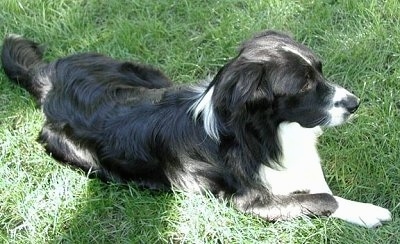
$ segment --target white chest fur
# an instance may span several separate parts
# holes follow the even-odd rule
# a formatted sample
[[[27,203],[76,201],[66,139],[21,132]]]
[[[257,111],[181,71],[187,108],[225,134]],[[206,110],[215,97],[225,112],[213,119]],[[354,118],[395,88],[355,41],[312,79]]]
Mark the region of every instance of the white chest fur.
[[[331,191],[326,183],[320,163],[320,160],[316,146],[318,137],[323,133],[320,127],[308,128],[301,127],[298,123],[281,123],[278,129],[278,134],[282,149],[282,156],[280,162],[281,164],[276,170],[269,167],[261,166],[259,174],[264,184],[269,188],[271,192],[277,195],[287,195],[294,192],[303,191],[311,193],[331,193]]]

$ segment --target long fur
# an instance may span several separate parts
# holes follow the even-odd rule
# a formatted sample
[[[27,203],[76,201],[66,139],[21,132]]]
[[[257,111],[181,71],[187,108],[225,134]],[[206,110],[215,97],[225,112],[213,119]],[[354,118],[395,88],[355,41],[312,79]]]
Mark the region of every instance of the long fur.
[[[43,109],[46,119],[39,138],[49,152],[60,161],[84,170],[88,175],[107,181],[135,182],[139,185],[151,188],[166,189],[173,187],[189,191],[210,192],[216,196],[230,201],[237,209],[271,220],[287,219],[303,215],[327,215],[338,213],[339,218],[355,222],[356,217],[343,217],[344,210],[339,207],[350,205],[333,196],[324,179],[316,149],[316,142],[322,127],[344,123],[356,110],[360,101],[354,95],[339,87],[331,84],[323,77],[321,62],[306,46],[295,42],[289,35],[267,30],[242,43],[237,56],[224,65],[208,84],[195,87],[174,86],[162,72],[155,68],[131,62],[117,60],[95,53],[77,54],[48,63],[42,60],[42,50],[37,43],[15,35],[5,39],[2,51],[2,65],[8,77],[29,91]],[[313,177],[300,186],[301,177],[287,185],[291,179],[287,176],[296,172],[305,179],[309,171]],[[296,149],[298,143],[303,144],[303,150]],[[382,222],[375,220],[369,226]],[[290,143],[296,138],[296,143]]]

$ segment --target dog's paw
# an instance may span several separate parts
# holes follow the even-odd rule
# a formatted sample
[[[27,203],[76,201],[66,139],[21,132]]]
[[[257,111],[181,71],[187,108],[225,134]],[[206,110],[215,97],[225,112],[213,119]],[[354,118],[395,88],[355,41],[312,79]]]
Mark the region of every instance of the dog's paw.
[[[348,222],[369,228],[373,228],[381,226],[383,223],[391,220],[391,215],[390,211],[384,208],[371,204],[352,201],[341,198],[334,196],[338,203],[338,209],[330,216],[333,217],[338,218]]]

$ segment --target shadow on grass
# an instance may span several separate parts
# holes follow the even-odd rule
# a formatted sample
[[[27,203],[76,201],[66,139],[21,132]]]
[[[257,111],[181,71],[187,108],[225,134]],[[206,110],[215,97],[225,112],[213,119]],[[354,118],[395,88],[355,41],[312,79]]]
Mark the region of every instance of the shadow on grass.
[[[2,155],[5,160],[0,162],[0,164],[7,164],[7,157],[13,157],[18,154],[23,154],[24,163],[20,165],[23,171],[30,172],[26,176],[32,182],[43,187],[42,191],[24,182],[15,181],[12,185],[8,186],[11,191],[15,188],[20,189],[15,184],[21,184],[24,194],[34,195],[38,191],[37,199],[41,199],[40,194],[49,195],[48,206],[43,209],[34,206],[46,204],[38,201],[32,202],[33,206],[26,206],[22,207],[25,212],[35,208],[34,215],[41,219],[34,228],[40,229],[44,233],[38,233],[19,231],[16,238],[36,240],[41,238],[57,243],[152,243],[167,242],[173,228],[168,224],[176,211],[175,197],[172,193],[147,190],[136,187],[134,183],[127,185],[105,184],[96,179],[87,179],[75,171],[55,161],[48,164],[44,149],[34,141],[41,126],[34,102],[25,91],[10,83],[5,76],[0,75],[0,86],[4,92],[2,100],[13,101],[12,105],[8,103],[0,108],[0,119],[0,126],[5,128],[4,131],[10,131],[24,139],[16,141],[9,139],[11,144],[15,143],[18,148],[8,150],[13,156]],[[17,175],[21,168],[14,166],[9,169],[16,170],[6,176]],[[3,234],[0,229],[0,239],[6,240],[10,230]],[[39,150],[33,158],[27,155],[33,150]],[[18,208],[19,202],[14,205],[10,205],[11,208]],[[24,198],[16,201],[31,202]],[[2,142],[4,147],[9,147],[8,143]],[[48,179],[49,183],[44,183],[44,179]],[[3,216],[10,217],[6,212]],[[27,217],[19,216],[22,220]],[[62,193],[65,189],[69,193]],[[56,203],[61,201],[60,206]],[[59,186],[62,191],[57,190]],[[55,177],[47,176],[50,174]]]
[[[106,185],[97,180],[90,180],[87,185],[87,189],[79,200],[79,209],[72,215],[70,220],[65,221],[62,234],[55,237],[55,242],[66,243],[158,243],[166,240],[162,238],[164,233],[168,232],[168,220],[170,213],[170,203],[173,198],[171,194],[164,192],[157,192],[139,189],[132,185],[125,186],[119,185]]]

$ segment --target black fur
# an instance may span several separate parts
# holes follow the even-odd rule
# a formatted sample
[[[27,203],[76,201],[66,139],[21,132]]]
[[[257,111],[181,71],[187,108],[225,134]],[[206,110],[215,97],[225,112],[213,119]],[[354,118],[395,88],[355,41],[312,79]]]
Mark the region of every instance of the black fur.
[[[300,215],[328,215],[338,207],[335,200],[330,194],[294,194],[286,196],[274,196],[260,180],[259,171],[261,164],[271,167],[278,163],[282,153],[276,130],[280,123],[286,121],[300,123],[304,128],[328,124],[326,109],[332,95],[332,88],[323,78],[320,62],[310,50],[283,34],[269,31],[259,34],[242,45],[237,56],[222,68],[202,93],[190,87],[175,87],[163,73],[154,68],[133,63],[117,61],[99,54],[77,54],[46,64],[42,59],[42,52],[37,44],[21,37],[12,36],[5,39],[2,52],[2,64],[7,75],[30,92],[42,107],[46,120],[40,135],[40,140],[51,154],[59,160],[84,170],[91,176],[99,177],[104,181],[118,180],[123,182],[134,181],[140,185],[152,188],[177,188],[199,191],[207,190],[219,197],[230,200],[238,209],[255,214],[270,220],[283,219]],[[219,137],[213,137],[203,125],[205,119],[203,110],[198,117],[193,117],[193,111],[200,100],[205,98],[209,89],[214,89],[210,101],[213,111],[211,124],[216,128]],[[311,63],[292,53],[281,49],[284,44],[301,50]]]

